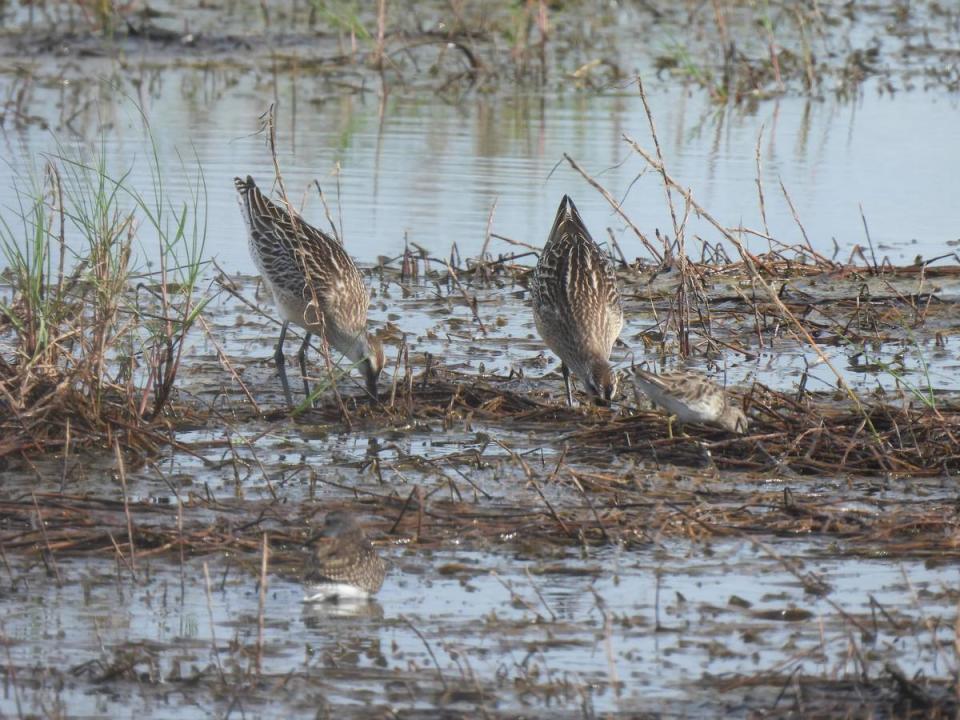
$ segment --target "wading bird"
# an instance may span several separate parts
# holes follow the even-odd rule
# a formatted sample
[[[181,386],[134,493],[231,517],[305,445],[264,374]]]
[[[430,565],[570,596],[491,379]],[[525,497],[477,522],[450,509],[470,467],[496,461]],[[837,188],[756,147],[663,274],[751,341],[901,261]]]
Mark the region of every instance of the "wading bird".
[[[610,351],[623,326],[623,315],[619,290],[613,266],[590,236],[572,200],[566,194],[561,201],[552,229],[534,270],[530,284],[535,323],[544,343],[560,358],[569,406],[573,404],[570,376],[571,371],[583,382],[589,394],[601,402],[609,402],[616,392],[617,378],[609,362]]]
[[[304,581],[309,587],[305,602],[366,599],[378,592],[383,583],[386,572],[386,563],[377,553],[351,514],[344,511],[332,511],[326,515],[324,524],[320,532],[307,543],[313,546],[304,577]]]
[[[369,297],[360,272],[339,242],[264,196],[251,177],[235,178],[235,186],[239,193],[242,212],[248,228],[250,253],[273,297],[282,322],[279,340],[274,357],[288,403],[292,404],[284,366],[283,344],[288,326],[292,322],[307,330],[298,355],[305,390],[309,393],[306,377],[305,356],[311,335],[315,334],[354,363],[360,363],[365,375],[367,390],[373,399],[377,397],[377,380],[384,364],[384,355],[381,343],[366,331]]]
[[[634,369],[634,382],[656,404],[663,408],[671,415],[670,433],[672,437],[672,417],[676,418],[680,423],[700,423],[718,426],[733,433],[742,434],[748,429],[748,418],[722,388],[698,374],[690,371],[678,371],[656,374],[639,369]]]

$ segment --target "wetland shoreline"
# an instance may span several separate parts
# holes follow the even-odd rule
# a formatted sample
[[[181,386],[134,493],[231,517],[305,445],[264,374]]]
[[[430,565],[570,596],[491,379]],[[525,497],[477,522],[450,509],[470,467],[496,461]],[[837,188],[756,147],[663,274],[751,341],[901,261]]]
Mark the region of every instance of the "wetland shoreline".
[[[878,96],[891,116],[912,99],[955,104],[960,14],[935,2],[876,4],[609,3],[593,13],[574,3],[421,3],[407,13],[400,2],[214,2],[189,7],[47,2],[0,2],[1,128],[12,162],[0,233],[0,576],[4,716],[635,717],[955,717],[960,673],[957,639],[960,439],[960,255],[943,207],[896,226],[876,185],[863,184],[855,236],[821,219],[857,181],[843,164]],[[370,403],[348,362],[330,373],[313,346],[305,396],[296,362],[287,362],[295,403],[288,406],[271,360],[280,327],[268,296],[241,250],[230,177],[272,171],[292,202],[344,237],[371,294],[370,329],[388,350],[377,401]],[[566,407],[559,366],[538,337],[529,306],[529,274],[547,232],[559,182],[574,197],[617,270],[626,322],[611,359],[624,380],[612,408]],[[361,607],[302,603],[305,545],[320,518],[339,509],[356,517],[390,567],[381,593]],[[696,368],[725,387],[752,420],[743,437],[692,424],[678,432],[628,382],[631,366]],[[951,136],[930,134],[916,163],[953,165]],[[730,197],[744,191],[756,206],[748,218]],[[843,133],[826,119],[847,104]],[[917,191],[937,199],[940,174]],[[915,211],[905,188],[894,213]]]

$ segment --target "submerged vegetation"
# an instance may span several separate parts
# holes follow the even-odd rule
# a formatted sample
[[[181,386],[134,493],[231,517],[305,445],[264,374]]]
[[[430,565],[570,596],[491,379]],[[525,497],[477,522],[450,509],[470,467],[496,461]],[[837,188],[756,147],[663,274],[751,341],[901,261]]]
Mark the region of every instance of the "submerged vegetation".
[[[59,584],[63,559],[113,557],[136,584],[146,560],[178,561],[182,589],[194,558],[231,557],[265,589],[271,573],[295,577],[317,512],[342,509],[361,516],[380,545],[405,545],[412,556],[451,549],[517,553],[539,559],[535,573],[579,573],[552,558],[577,550],[586,558],[610,549],[637,557],[672,544],[746,543],[796,583],[802,603],[829,607],[830,635],[847,638],[857,659],[879,635],[905,641],[905,623],[887,615],[869,620],[843,607],[826,575],[809,570],[768,543],[780,537],[822,542],[841,558],[953,561],[960,525],[951,494],[937,487],[960,473],[960,403],[933,380],[931,356],[956,332],[960,269],[938,259],[898,268],[859,248],[843,258],[826,258],[807,239],[797,216],[802,243],[782,242],[777,228],[729,227],[671,176],[640,84],[653,150],[629,136],[623,142],[660,178],[674,223],[669,233],[646,234],[604,186],[569,155],[565,161],[602,195],[647,251],[630,261],[610,242],[628,317],[648,318],[648,328],[629,339],[637,355],[620,354],[625,389],[611,408],[565,407],[559,381],[528,337],[530,252],[440,258],[413,247],[364,271],[392,319],[378,323],[377,335],[391,350],[379,399],[371,404],[348,376],[307,373],[303,399],[288,403],[269,361],[228,352],[257,338],[269,345],[278,335],[271,307],[262,305],[252,279],[206,272],[204,175],[198,170],[189,183],[191,203],[173,203],[154,147],[147,193],[107,167],[105,157],[58,151],[24,187],[19,213],[4,215],[0,347],[0,456],[11,478],[29,473],[29,485],[0,499],[0,551],[40,557]],[[694,425],[672,434],[667,418],[630,393],[628,362],[642,354],[664,364],[754,361],[763,352],[802,356],[807,365],[795,388],[729,384],[752,425],[743,437]],[[782,694],[792,682],[795,703],[819,694],[818,713],[871,696],[869,708],[910,716],[948,716],[957,708],[949,677],[908,677],[894,661],[806,671],[802,655],[784,660],[791,668],[709,679],[728,698],[747,688]],[[254,646],[232,641],[233,664],[225,666],[211,629],[212,664],[185,674],[158,672],[165,651],[136,650],[70,669],[77,676],[156,688],[167,683],[250,699],[269,680],[261,631]],[[538,679],[524,668],[508,676],[515,693],[577,698],[589,683]],[[749,636],[756,622],[810,623],[812,612],[794,605],[751,613],[738,627]],[[87,469],[105,465],[121,483],[122,500],[91,494]],[[510,587],[512,601],[553,632],[568,632],[548,604],[538,610]],[[504,690],[500,675],[477,679],[468,707],[482,707]],[[498,347],[528,343],[531,360],[521,367],[496,367]],[[608,638],[642,625],[635,616],[610,614],[597,595]],[[419,315],[441,318],[425,349],[404,328]],[[419,700],[454,707],[442,669],[437,690],[421,685]],[[716,236],[689,236],[685,221],[693,212],[709,221]],[[941,626],[921,609],[917,623],[930,641],[943,642]],[[471,565],[444,563],[439,574],[476,583]],[[366,437],[366,448],[331,462],[344,438]],[[474,366],[445,357],[444,349],[470,343]],[[131,498],[130,486],[161,488],[166,500]],[[873,376],[878,389],[868,394],[849,380],[850,372]],[[599,686],[620,692],[625,687],[612,672]],[[748,250],[743,237],[763,238],[767,250]],[[502,629],[500,618],[485,620],[491,633]],[[287,449],[303,454],[298,463],[285,460]],[[749,609],[749,603],[735,594],[729,603]],[[267,625],[262,599],[256,625]],[[766,203],[758,175],[758,203]]]
[[[0,621],[1,671],[24,711],[66,715],[73,692],[108,702],[137,695],[149,709],[365,715],[373,701],[392,717],[636,716],[638,708],[673,715],[956,717],[960,698],[956,585],[936,572],[960,562],[960,527],[955,484],[960,468],[960,410],[954,348],[960,329],[960,258],[955,251],[897,267],[871,239],[830,257],[809,236],[782,181],[790,228],[769,223],[757,138],[756,186],[761,228],[723,217],[670,171],[643,82],[655,76],[706,92],[717,103],[750,103],[787,94],[845,96],[871,76],[882,93],[923,80],[950,93],[959,87],[953,42],[960,16],[940,3],[610,2],[433,3],[227,0],[180,13],[139,3],[38,1],[0,4],[0,52],[27,58],[8,76],[0,128],[25,134],[49,125],[77,135],[77,118],[97,111],[98,83],[77,88],[75,58],[120,53],[103,66],[148,90],[150,73],[179,70],[256,76],[258,94],[285,78],[320,77],[329,96],[435,92],[442,103],[497,91],[638,93],[644,112],[621,149],[659,184],[670,227],[653,231],[624,202],[632,187],[610,187],[586,157],[551,158],[607,201],[618,228],[590,228],[616,266],[628,324],[613,352],[622,387],[611,408],[564,404],[561,378],[533,329],[527,285],[543,238],[504,238],[491,207],[481,252],[465,259],[457,250],[406,243],[404,253],[364,266],[374,332],[387,348],[387,363],[372,403],[347,365],[305,364],[291,403],[270,359],[280,322],[256,278],[222,270],[207,253],[207,168],[169,160],[146,133],[147,174],[109,166],[104,137],[93,152],[64,145],[15,178],[18,206],[0,209],[0,552],[3,598],[28,613],[54,584],[61,605],[85,605],[105,587],[113,604],[142,602],[162,642],[93,616],[94,648],[80,661],[67,649],[52,668],[32,656],[30,630],[16,637],[17,617]],[[306,545],[321,513],[339,510],[355,515],[393,565],[381,606],[292,610]],[[679,432],[630,385],[632,364],[693,366],[723,384],[751,421],[743,436],[691,423]],[[268,144],[283,203],[303,196],[280,176],[275,119],[268,114]],[[69,98],[47,115],[35,107],[32,91],[52,82]],[[460,597],[433,617],[417,617],[416,598]],[[867,582],[881,562],[894,580]],[[638,671],[648,650],[657,668]],[[643,257],[625,256],[625,236]],[[67,57],[55,71],[40,60]],[[929,579],[915,586],[907,568]]]

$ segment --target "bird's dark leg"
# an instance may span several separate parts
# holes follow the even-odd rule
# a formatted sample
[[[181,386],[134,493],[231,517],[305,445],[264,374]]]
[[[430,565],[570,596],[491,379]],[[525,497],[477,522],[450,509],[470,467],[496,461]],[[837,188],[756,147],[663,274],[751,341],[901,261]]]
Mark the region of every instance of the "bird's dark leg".
[[[289,323],[288,321],[284,321],[281,326],[281,330],[274,356],[275,362],[278,368],[284,367],[285,359],[283,353],[283,347],[285,340],[285,338]]]
[[[568,406],[573,407],[573,399],[570,378],[570,372],[565,362],[561,361],[561,369],[565,384]]]
[[[283,352],[283,347],[289,322],[285,320],[281,326],[281,330],[274,357],[277,369],[283,388],[286,400],[289,406],[293,405],[292,399],[285,371],[285,360]]]
[[[294,405],[287,378],[285,369],[282,365],[278,367],[278,374],[280,378],[287,404],[291,409]]]
[[[298,353],[298,357],[304,389],[307,397],[310,397],[310,389],[307,375],[306,364],[306,355],[309,345],[311,337],[311,333],[307,332],[303,340],[302,344]]]

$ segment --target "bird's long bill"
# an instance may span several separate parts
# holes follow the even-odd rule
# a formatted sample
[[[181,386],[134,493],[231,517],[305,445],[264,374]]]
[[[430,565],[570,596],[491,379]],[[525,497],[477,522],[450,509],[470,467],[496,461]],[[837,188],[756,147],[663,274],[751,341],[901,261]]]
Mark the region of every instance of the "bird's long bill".
[[[592,397],[593,403],[596,407],[602,407],[607,408],[611,407],[612,403],[612,398],[610,399],[597,395]]]

